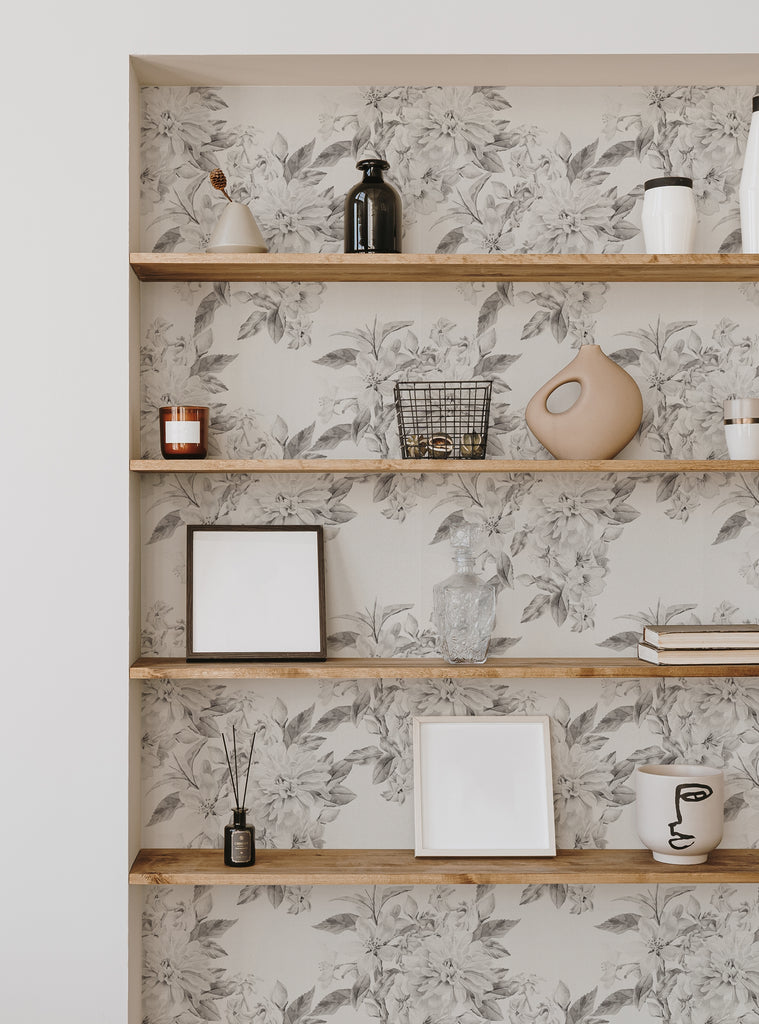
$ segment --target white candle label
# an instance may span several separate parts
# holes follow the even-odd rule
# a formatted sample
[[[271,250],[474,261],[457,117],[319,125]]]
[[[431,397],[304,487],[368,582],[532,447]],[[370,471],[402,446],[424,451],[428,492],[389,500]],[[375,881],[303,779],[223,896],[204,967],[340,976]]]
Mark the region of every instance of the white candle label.
[[[200,444],[200,421],[169,421],[165,423],[165,441],[169,444]]]

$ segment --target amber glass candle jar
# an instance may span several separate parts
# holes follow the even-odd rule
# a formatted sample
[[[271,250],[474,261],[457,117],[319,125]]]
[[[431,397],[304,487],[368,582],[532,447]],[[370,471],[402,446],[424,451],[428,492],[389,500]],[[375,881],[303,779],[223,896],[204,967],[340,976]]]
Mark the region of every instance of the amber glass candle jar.
[[[202,459],[206,457],[208,448],[209,407],[195,406],[169,406],[159,408],[161,453],[165,459],[192,458]]]

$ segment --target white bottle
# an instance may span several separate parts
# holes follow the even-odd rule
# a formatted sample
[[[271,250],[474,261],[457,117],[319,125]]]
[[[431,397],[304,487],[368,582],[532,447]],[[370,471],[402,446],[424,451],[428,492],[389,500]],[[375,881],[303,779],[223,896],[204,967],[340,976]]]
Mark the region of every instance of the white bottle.
[[[753,97],[753,110],[743,169],[739,189],[742,247],[744,253],[759,253],[759,93]]]
[[[679,176],[666,176],[647,180],[644,184],[644,196],[642,216],[643,235],[647,253],[668,254],[693,253],[697,226],[697,214],[691,178]]]

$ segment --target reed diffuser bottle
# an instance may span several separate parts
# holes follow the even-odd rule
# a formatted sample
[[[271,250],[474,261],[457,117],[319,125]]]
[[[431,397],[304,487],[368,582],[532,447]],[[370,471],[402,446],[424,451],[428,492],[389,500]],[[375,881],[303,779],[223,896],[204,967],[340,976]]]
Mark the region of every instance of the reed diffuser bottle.
[[[231,764],[225,738],[222,736],[235,802],[233,810],[233,822],[224,827],[224,864],[231,867],[246,867],[255,863],[255,828],[247,824],[246,818],[247,810],[244,805],[245,801],[255,739],[254,735],[251,745],[242,800],[239,796],[240,791],[237,764],[236,735],[233,725],[233,738],[234,772]]]
[[[235,867],[242,867],[249,866],[255,863],[255,827],[246,824],[246,815],[247,809],[243,807],[234,807],[233,812],[233,823],[225,826],[224,833],[224,865]]]

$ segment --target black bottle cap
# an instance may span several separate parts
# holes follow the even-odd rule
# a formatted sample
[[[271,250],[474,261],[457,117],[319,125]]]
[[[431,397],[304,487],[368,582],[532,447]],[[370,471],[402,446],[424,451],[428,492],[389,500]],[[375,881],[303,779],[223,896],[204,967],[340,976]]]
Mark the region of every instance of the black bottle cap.
[[[361,170],[372,168],[377,168],[381,170],[388,170],[390,166],[386,160],[379,158],[366,158],[357,162],[356,167]]]
[[[759,111],[759,94],[755,94],[753,98],[752,103],[752,111],[755,112]]]
[[[682,176],[666,176],[650,179],[644,182],[644,190],[648,190],[652,188],[667,186],[677,186],[693,188],[693,181],[691,178]]]

